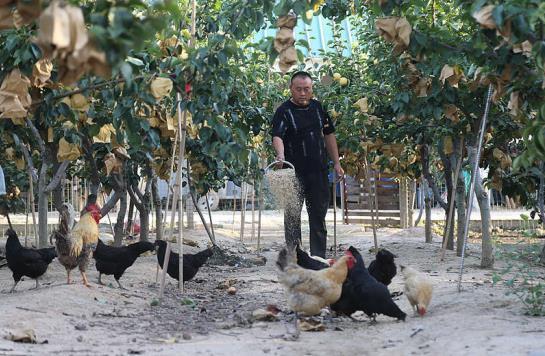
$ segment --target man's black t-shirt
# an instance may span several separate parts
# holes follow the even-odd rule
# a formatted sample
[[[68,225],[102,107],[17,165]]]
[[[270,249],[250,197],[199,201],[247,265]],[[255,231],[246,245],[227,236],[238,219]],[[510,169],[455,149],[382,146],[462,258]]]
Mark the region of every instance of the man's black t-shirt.
[[[309,105],[305,107],[298,106],[290,100],[286,101],[277,109],[273,118],[272,127],[272,137],[278,136],[283,140],[285,152],[285,159],[294,165],[297,172],[302,174],[306,173],[319,171],[327,169],[327,154],[324,140],[324,136],[335,132],[334,124],[328,114],[323,109],[321,104],[317,100],[311,99]]]

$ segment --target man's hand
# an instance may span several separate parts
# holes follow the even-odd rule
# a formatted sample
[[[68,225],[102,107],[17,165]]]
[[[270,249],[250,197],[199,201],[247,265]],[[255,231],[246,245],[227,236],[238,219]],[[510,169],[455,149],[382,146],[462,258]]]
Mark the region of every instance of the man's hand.
[[[334,168],[336,174],[335,181],[336,183],[344,178],[344,171],[340,164],[341,163],[335,163]]]
[[[274,166],[278,169],[281,169],[283,167],[283,163],[285,160],[285,159],[284,155],[277,155],[275,159],[281,162],[279,162]]]

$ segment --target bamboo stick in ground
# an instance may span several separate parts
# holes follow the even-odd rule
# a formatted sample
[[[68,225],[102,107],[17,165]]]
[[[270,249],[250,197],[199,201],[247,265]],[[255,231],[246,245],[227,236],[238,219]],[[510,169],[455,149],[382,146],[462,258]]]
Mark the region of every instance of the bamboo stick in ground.
[[[114,237],[115,239],[115,234],[114,230],[110,216],[110,214],[108,211],[107,215],[107,219],[108,217],[109,224],[112,234]],[[105,196],[104,190],[103,192],[102,190],[102,195],[104,203],[106,201]]]
[[[337,256],[337,239],[336,212],[336,196],[337,198],[336,190],[336,186],[337,184],[335,175],[335,171],[333,171],[333,216],[334,222],[333,220],[334,230],[334,253],[335,259]]]
[[[28,245],[28,237],[29,219],[29,210],[28,212],[29,206],[29,194],[27,194],[25,205],[25,217],[26,215],[25,222],[25,247],[29,246]]]
[[[185,111],[181,114],[181,102],[182,98],[181,93],[177,93],[178,105],[178,131],[181,132],[180,137],[179,154],[178,167],[180,167],[180,172],[177,177],[177,181],[179,192],[177,196],[178,202],[178,212],[179,228],[178,233],[179,255],[179,275],[178,286],[181,292],[184,292],[183,275],[183,209],[181,189],[182,187],[182,179],[181,168],[183,165],[185,151],[186,129],[187,116]],[[193,8],[192,18],[194,16],[195,8]],[[195,6],[195,0],[192,0],[193,6]],[[189,169],[187,173],[189,175]],[[194,26],[192,30],[194,31]]]
[[[215,234],[212,217],[212,215],[209,203],[208,196],[208,192],[206,195],[206,200],[207,208],[209,216],[210,226],[212,234],[213,240],[213,244],[216,245]],[[204,224],[204,221],[203,222]]]
[[[367,159],[367,155],[364,155],[364,165],[366,169],[365,179],[368,192],[368,206],[369,204],[371,218],[373,234],[375,251],[378,251],[378,241],[376,228],[374,211],[373,207],[374,203],[374,200],[371,195],[370,170]]]
[[[255,237],[255,180],[253,180],[252,183],[251,203],[252,214],[251,231],[251,240],[253,243],[253,241]]]
[[[260,253],[261,231],[262,223],[263,197],[263,181],[262,179],[259,183],[259,190],[258,197],[259,201],[258,203],[259,207],[258,216],[258,222],[257,241],[257,253]]]

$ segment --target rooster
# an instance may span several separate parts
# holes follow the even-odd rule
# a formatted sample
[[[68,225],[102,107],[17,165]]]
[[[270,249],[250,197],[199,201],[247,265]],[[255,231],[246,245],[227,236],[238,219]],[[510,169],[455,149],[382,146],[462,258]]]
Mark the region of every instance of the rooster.
[[[8,229],[7,233],[6,254],[7,263],[13,274],[14,284],[9,293],[13,292],[16,286],[24,275],[36,280],[36,288],[40,287],[38,279],[45,273],[49,265],[56,256],[54,247],[38,249],[26,248],[22,246],[15,231],[12,229]]]
[[[297,265],[297,261],[295,251],[289,251],[285,248],[280,251],[276,264],[279,268],[279,281],[286,289],[289,308],[295,312],[297,322],[297,313],[301,313],[307,315],[314,315],[319,314],[322,308],[334,303],[341,297],[342,285],[346,278],[349,270],[354,266],[354,258],[350,256],[344,256],[337,260],[331,267],[319,270],[315,270],[305,269]]]
[[[82,276],[84,286],[90,287],[85,272],[92,255],[92,246],[97,243],[99,235],[98,224],[101,217],[100,211],[97,205],[93,203],[87,205],[82,216],[72,229],[74,218],[74,210],[71,204],[65,203],[61,208],[58,227],[50,237],[55,239],[55,244],[59,262],[66,268],[67,274],[67,284],[71,284],[70,275],[71,270],[78,267]]]
[[[428,277],[412,268],[407,266],[400,265],[401,272],[405,280],[405,284],[404,291],[411,305],[420,316],[424,316],[426,312],[432,297],[433,286]]]

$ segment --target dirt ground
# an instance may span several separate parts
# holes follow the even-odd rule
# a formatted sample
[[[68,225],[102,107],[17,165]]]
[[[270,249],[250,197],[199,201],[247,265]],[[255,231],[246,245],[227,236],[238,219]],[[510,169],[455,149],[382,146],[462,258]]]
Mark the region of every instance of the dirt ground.
[[[66,285],[65,269],[56,261],[51,264],[38,290],[34,290],[34,281],[26,280],[19,284],[15,293],[7,294],[12,284],[11,274],[7,267],[0,269],[0,355],[123,355],[134,354],[157,355],[319,355],[323,354],[394,355],[545,355],[545,323],[543,318],[524,316],[521,303],[514,297],[505,295],[505,287],[491,285],[492,271],[479,268],[479,246],[472,243],[469,247],[461,294],[457,290],[459,259],[449,250],[445,263],[438,263],[439,239],[430,244],[423,243],[424,229],[380,229],[378,235],[380,244],[398,255],[397,262],[413,266],[430,275],[435,285],[433,299],[427,315],[423,318],[414,316],[404,295],[396,303],[409,315],[405,323],[381,315],[373,325],[365,316],[321,318],[326,331],[302,332],[298,341],[290,341],[288,337],[293,328],[294,315],[288,311],[282,286],[278,284],[275,263],[277,252],[282,246],[282,234],[278,226],[266,228],[262,244],[267,262],[263,267],[245,262],[255,258],[255,240],[242,245],[230,227],[216,228],[218,244],[230,254],[240,257],[238,265],[206,264],[194,279],[186,284],[184,293],[178,292],[175,281],[169,277],[162,305],[155,305],[159,288],[155,283],[156,255],[141,257],[125,274],[121,281],[128,290],[119,290],[112,276],[102,277],[108,286],[97,285],[98,274],[93,264],[87,270],[94,287],[90,290],[80,284],[79,273],[73,275],[78,284]],[[371,261],[372,234],[356,226],[338,225],[338,242],[345,248],[352,244],[361,250],[367,262]],[[34,329],[39,344],[22,344],[6,340],[4,336],[18,329]],[[259,321],[252,318],[252,311],[273,304],[282,310],[275,321]],[[187,232],[185,236],[198,242],[199,248],[185,246],[186,251],[196,251],[206,247],[207,239],[203,228]],[[237,292],[233,296],[217,286],[232,279]],[[390,287],[391,291],[402,291],[402,278],[396,275]]]

